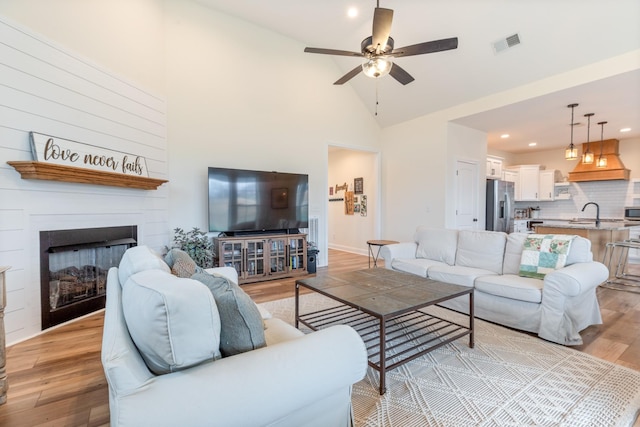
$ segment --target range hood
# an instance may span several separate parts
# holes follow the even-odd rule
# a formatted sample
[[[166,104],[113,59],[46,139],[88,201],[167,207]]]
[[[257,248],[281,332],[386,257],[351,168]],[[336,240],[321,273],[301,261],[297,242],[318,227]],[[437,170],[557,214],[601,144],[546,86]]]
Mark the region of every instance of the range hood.
[[[594,154],[595,158],[593,164],[583,164],[580,159],[572,172],[569,172],[569,182],[595,181],[614,180],[630,180],[630,170],[626,169],[619,156],[619,142],[616,138],[602,141],[602,155],[607,158],[607,166],[603,168],[596,167],[596,161],[600,153],[600,142],[590,142],[590,149]],[[583,143],[582,152],[586,150],[587,143]]]

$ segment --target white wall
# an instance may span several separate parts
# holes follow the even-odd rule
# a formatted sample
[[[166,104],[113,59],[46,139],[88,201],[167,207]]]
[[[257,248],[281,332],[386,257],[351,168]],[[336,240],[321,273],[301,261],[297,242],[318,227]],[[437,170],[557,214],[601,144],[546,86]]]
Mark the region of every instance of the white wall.
[[[64,0],[60,1],[42,0],[1,0],[0,5],[0,14],[26,26],[31,30],[91,60],[155,93],[164,94],[164,0]]]
[[[329,248],[367,255],[368,251],[367,240],[377,239],[378,211],[378,166],[379,162],[377,153],[350,150],[337,148],[329,149],[329,186],[333,187],[346,183],[349,187],[349,191],[353,191],[354,178],[363,178],[363,192],[367,199],[367,215],[363,216],[357,212],[352,215],[345,215],[345,201],[329,202],[328,213]],[[333,196],[329,196],[327,188],[326,198],[344,198],[345,191],[335,192]],[[360,204],[362,195],[354,195]]]
[[[445,226],[445,205],[449,167],[447,163],[447,121],[437,114],[426,116],[383,130],[382,173],[382,221],[381,239],[404,241],[411,239],[418,225]]]

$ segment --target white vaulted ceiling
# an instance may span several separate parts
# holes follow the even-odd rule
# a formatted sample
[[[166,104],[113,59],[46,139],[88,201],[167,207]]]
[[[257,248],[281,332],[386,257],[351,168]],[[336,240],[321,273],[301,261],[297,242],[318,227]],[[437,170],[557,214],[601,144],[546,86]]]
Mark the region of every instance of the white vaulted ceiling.
[[[350,85],[373,114],[376,100],[376,82],[379,101],[377,120],[384,127],[535,82],[624,54],[636,55],[638,65],[635,70],[456,120],[460,124],[487,132],[490,147],[507,152],[519,152],[529,149],[524,142],[537,141],[539,149],[548,149],[567,144],[571,111],[565,105],[577,101],[576,121],[584,122],[583,114],[593,111],[592,130],[599,136],[595,123],[604,120],[608,121],[606,138],[640,138],[640,0],[380,0],[380,7],[394,9],[392,32],[396,48],[441,38],[458,37],[459,45],[456,50],[396,59],[397,63],[416,79],[404,87],[389,76],[374,80],[360,74],[343,86],[332,86],[333,82],[360,63],[358,58],[300,53],[307,56],[309,62],[335,61],[339,70],[334,80],[325,82],[319,90],[347,90]],[[196,0],[202,4],[269,29],[301,42],[305,46],[360,52],[360,41],[370,36],[375,0],[268,0]],[[520,36],[521,44],[496,54],[492,43],[516,33]],[[360,10],[356,18],[346,17],[349,6]],[[626,134],[617,134],[618,128],[629,125],[633,130]],[[498,137],[505,131],[513,135],[507,143]]]

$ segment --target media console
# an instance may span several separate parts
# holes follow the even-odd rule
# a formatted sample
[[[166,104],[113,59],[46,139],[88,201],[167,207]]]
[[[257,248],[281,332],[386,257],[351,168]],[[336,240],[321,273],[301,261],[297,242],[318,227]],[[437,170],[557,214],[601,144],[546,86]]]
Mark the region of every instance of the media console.
[[[214,262],[217,267],[233,267],[237,270],[240,284],[270,280],[287,277],[291,277],[308,274],[307,269],[307,234],[271,234],[269,235],[250,235],[227,237],[213,237]]]

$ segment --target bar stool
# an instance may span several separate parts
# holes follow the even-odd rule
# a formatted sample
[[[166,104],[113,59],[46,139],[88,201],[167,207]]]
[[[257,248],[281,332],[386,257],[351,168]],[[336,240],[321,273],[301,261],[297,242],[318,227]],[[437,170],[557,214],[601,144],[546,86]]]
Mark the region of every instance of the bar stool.
[[[640,250],[640,239],[628,239],[623,241],[611,242],[606,244],[603,262],[608,268],[610,272],[609,279],[604,283],[627,286],[640,287],[640,275],[628,272],[628,257],[630,248]]]

